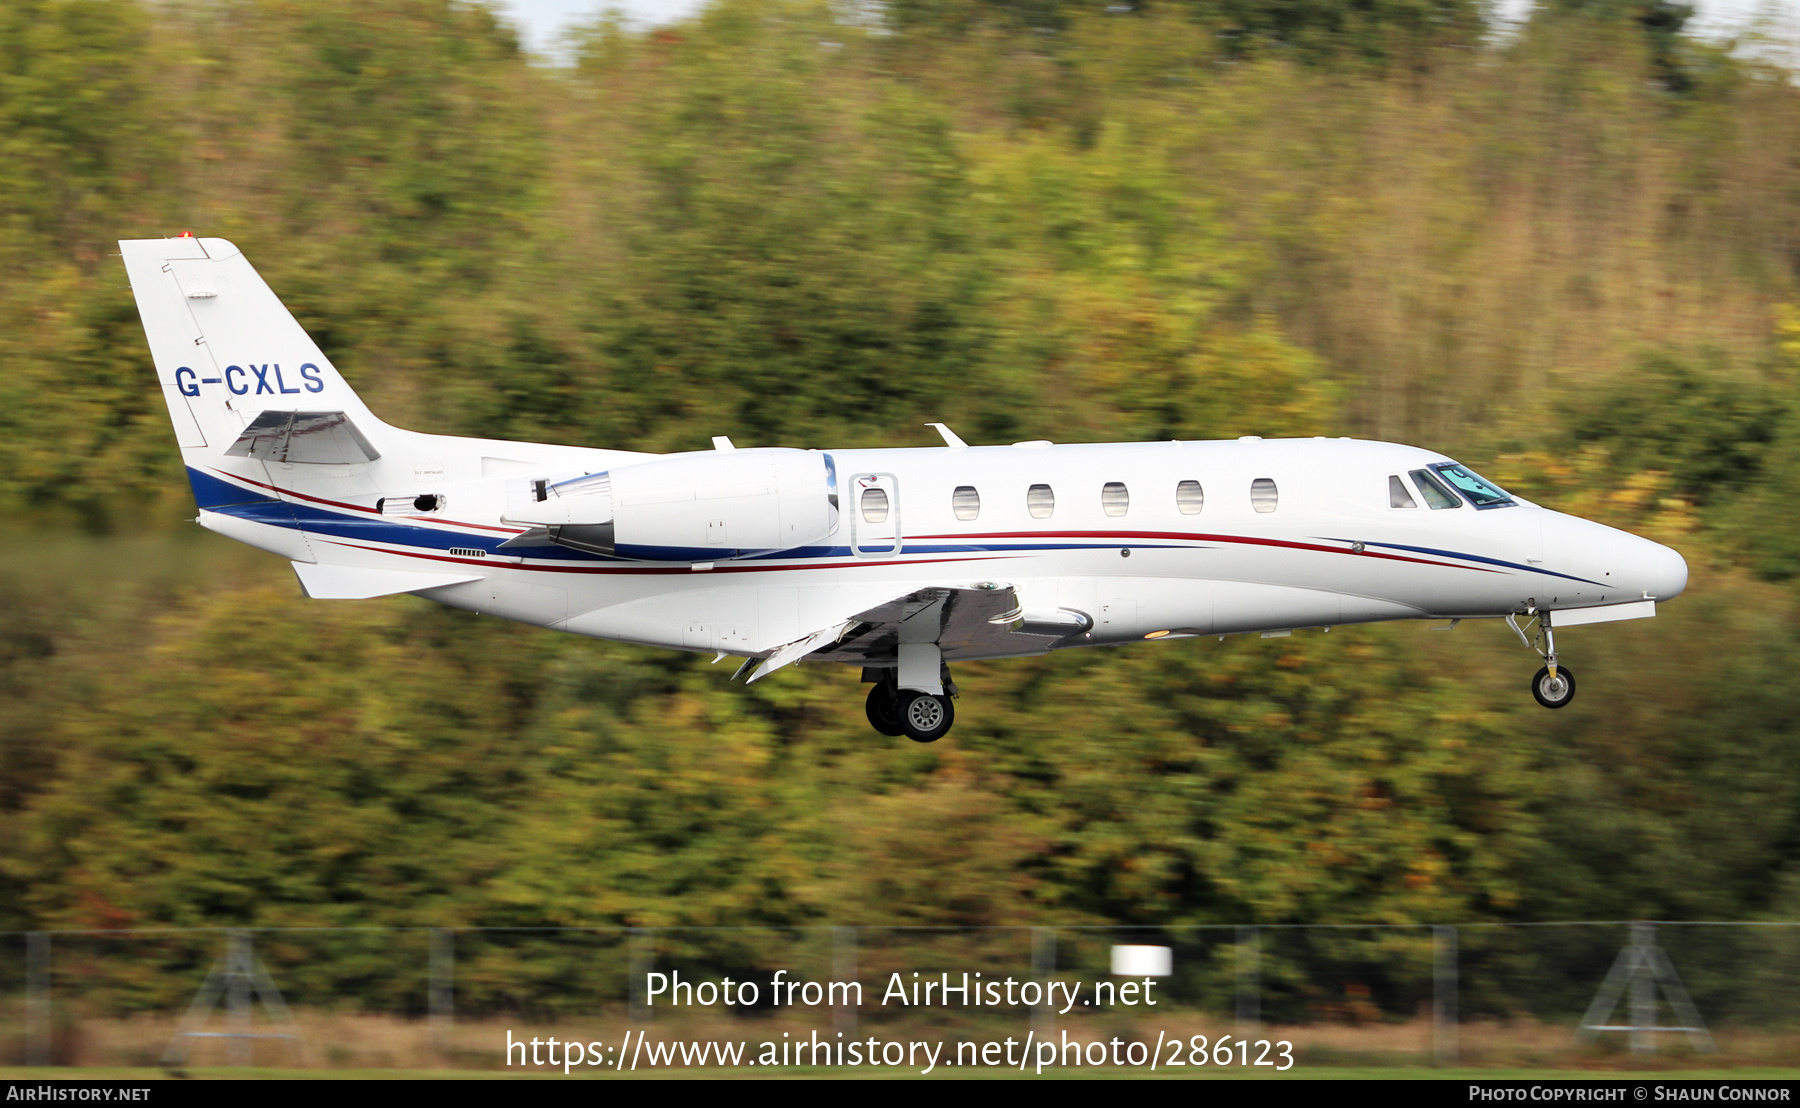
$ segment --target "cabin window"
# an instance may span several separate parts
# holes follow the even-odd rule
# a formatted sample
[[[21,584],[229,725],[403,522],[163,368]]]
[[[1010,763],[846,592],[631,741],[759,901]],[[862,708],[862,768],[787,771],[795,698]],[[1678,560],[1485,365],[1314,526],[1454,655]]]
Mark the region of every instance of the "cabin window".
[[[1178,483],[1176,491],[1176,501],[1179,511],[1186,515],[1200,514],[1204,505],[1204,492],[1200,482],[1193,480],[1183,480]]]
[[[969,521],[977,519],[980,511],[980,498],[977,490],[971,486],[958,486],[953,492],[952,505],[955,516],[958,520]]]
[[[1055,496],[1050,486],[1046,484],[1034,484],[1028,489],[1027,504],[1031,517],[1040,519],[1052,517],[1055,505]]]
[[[1466,468],[1458,464],[1440,464],[1429,467],[1461,493],[1477,509],[1511,506],[1516,504],[1510,495]]]
[[[887,519],[889,511],[889,500],[886,491],[880,488],[870,488],[862,491],[860,498],[861,514],[867,523],[881,523]]]
[[[1390,500],[1390,508],[1401,509],[1416,509],[1418,505],[1402,480],[1398,475],[1390,475],[1388,481]]]
[[[1452,509],[1461,507],[1461,501],[1452,493],[1427,469],[1408,471],[1429,507],[1433,509]]]
[[[1276,510],[1279,496],[1277,486],[1273,479],[1264,477],[1253,480],[1251,488],[1251,504],[1257,513],[1271,513]]]
[[[1129,493],[1127,488],[1122,482],[1108,482],[1103,486],[1101,498],[1103,509],[1108,516],[1117,517],[1125,516],[1129,509]]]

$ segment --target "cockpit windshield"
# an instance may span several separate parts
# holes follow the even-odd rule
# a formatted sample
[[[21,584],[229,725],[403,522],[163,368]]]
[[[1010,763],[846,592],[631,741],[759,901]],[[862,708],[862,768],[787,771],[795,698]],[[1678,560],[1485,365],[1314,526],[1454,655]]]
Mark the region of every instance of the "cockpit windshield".
[[[1516,502],[1508,493],[1461,465],[1452,463],[1434,465],[1430,467],[1478,509],[1515,506]]]
[[[1428,469],[1409,470],[1409,474],[1430,508],[1435,510],[1460,509],[1463,502],[1451,491]]]

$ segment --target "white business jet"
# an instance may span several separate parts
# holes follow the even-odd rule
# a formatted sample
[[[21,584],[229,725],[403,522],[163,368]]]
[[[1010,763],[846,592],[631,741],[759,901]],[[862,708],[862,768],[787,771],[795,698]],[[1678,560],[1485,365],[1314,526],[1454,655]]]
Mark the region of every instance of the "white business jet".
[[[877,731],[930,743],[953,724],[951,661],[1037,655],[1061,648],[1304,629],[1383,620],[1503,618],[1544,661],[1531,690],[1550,709],[1570,703],[1576,679],[1556,658],[1555,629],[1646,616],[1686,586],[1687,566],[1674,549],[1514,497],[1448,457],[1411,446],[1346,439],[1191,441],[1116,444],[969,446],[941,423],[942,448],[858,450],[738,448],[721,436],[710,451],[667,455],[421,434],[377,420],[231,242],[185,236],[120,245],[204,527],[290,560],[308,597],[347,600],[411,592],[439,603],[589,636],[739,657],[751,682],[801,659],[857,664],[871,686],[866,712]]]

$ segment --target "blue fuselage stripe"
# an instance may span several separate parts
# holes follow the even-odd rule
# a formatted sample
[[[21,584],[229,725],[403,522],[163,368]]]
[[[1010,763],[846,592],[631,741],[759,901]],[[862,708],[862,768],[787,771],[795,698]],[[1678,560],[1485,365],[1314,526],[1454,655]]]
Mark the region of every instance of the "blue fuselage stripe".
[[[1372,542],[1367,545],[1445,557],[1449,557],[1509,568],[1523,572],[1550,576],[1606,588],[1607,584],[1537,567],[1520,564],[1488,557],[1431,548],[1389,543]]]
[[[259,491],[249,490],[189,468],[188,473],[199,508],[265,524],[360,541],[444,551],[453,547],[478,548],[492,554],[510,537],[447,531],[377,517],[361,518],[304,503],[276,500]],[[1122,540],[1110,542],[1062,543],[996,543],[902,544],[903,555],[1035,552],[1106,549],[1128,546],[1134,549],[1215,549],[1211,546]],[[655,560],[678,561],[711,558],[730,561],[734,553],[700,549],[644,548],[640,558],[618,558],[557,546],[512,548],[504,553],[530,560],[608,562]],[[1603,587],[1605,583],[1489,557],[1407,544],[1369,542],[1369,546],[1480,563]],[[842,559],[855,556],[848,546],[810,546],[749,556],[739,561]]]
[[[241,487],[187,466],[187,473],[197,506],[203,510],[216,510],[228,506],[258,503],[278,503],[274,498],[261,491]]]

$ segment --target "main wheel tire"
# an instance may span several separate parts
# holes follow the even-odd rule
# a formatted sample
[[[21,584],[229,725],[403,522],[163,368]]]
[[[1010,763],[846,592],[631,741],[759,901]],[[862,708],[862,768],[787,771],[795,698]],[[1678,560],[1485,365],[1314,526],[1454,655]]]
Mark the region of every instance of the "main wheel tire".
[[[954,715],[951,698],[947,696],[937,696],[905,689],[899,696],[899,713],[906,736],[916,742],[925,743],[933,742],[949,732],[953,723]]]
[[[870,690],[866,703],[866,713],[871,726],[881,734],[892,737],[898,737],[906,733],[900,716],[899,700],[893,687],[885,683],[876,683]]]
[[[1532,680],[1532,693],[1539,704],[1548,709],[1557,709],[1565,706],[1573,700],[1577,688],[1573,671],[1559,663],[1555,677],[1551,676],[1548,666],[1541,668]]]

